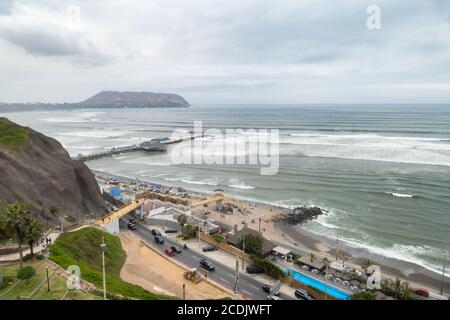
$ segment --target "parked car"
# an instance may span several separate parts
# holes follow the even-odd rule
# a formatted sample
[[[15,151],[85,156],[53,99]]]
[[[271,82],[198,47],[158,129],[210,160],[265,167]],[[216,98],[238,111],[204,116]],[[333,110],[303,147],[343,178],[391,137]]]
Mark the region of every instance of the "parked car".
[[[200,262],[200,266],[206,269],[206,270],[213,271],[214,271],[216,267],[215,266],[213,263],[206,259],[202,259]]]
[[[163,251],[169,256],[175,256],[176,254],[172,249],[168,248],[167,248]]]
[[[172,246],[170,247],[173,252],[176,253],[182,253],[182,249],[180,247],[174,246]]]
[[[423,297],[427,297],[428,299],[429,295],[429,291],[425,289],[421,288],[417,288],[419,289],[415,289],[414,292],[415,294]]]
[[[272,289],[272,286],[267,284],[266,284],[262,286],[263,291],[270,294]],[[274,297],[275,296],[278,296],[279,294],[279,292],[273,292]]]
[[[301,289],[297,289],[295,292],[295,296],[300,299],[305,300],[314,300],[314,298],[309,295],[306,291]]]
[[[209,245],[207,246],[202,249],[204,253],[205,252],[217,251],[218,249],[217,247],[212,245]]]
[[[157,229],[152,229],[151,232],[153,236],[161,236],[161,232]]]
[[[136,230],[136,225],[133,223],[128,223],[128,229],[131,230]]]
[[[154,239],[156,243],[160,244],[164,244],[164,239],[162,239],[162,237],[157,235],[153,237],[155,238]]]
[[[247,273],[252,274],[261,274],[265,272],[264,269],[258,266],[254,265],[250,265],[246,267],[246,269]]]
[[[136,224],[136,219],[134,218],[130,218],[129,221],[130,223],[135,224]]]
[[[280,296],[274,295],[269,295],[267,298],[267,300],[284,300],[279,297]]]

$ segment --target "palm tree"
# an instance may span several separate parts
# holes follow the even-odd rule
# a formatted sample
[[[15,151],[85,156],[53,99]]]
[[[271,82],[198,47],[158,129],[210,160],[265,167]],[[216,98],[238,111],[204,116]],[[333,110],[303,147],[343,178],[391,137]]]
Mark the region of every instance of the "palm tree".
[[[327,257],[323,257],[321,260],[321,262],[325,265],[326,269],[326,273],[328,274],[328,270],[330,262],[328,258]]]
[[[181,226],[182,230],[182,234],[184,234],[184,226],[187,222],[187,216],[185,214],[181,214],[177,216],[177,220],[178,222]]]
[[[7,228],[8,228],[14,232],[18,244],[19,254],[20,259],[19,261],[21,269],[23,265],[23,244],[25,240],[26,230],[25,226],[26,224],[27,216],[30,214],[23,203],[18,202],[14,202],[7,207],[4,211],[4,222]]]
[[[33,248],[37,241],[38,243],[39,239],[41,239],[43,232],[41,223],[35,218],[33,217],[27,217],[25,224],[25,239],[28,243],[30,248],[30,252],[33,257],[34,253]]]

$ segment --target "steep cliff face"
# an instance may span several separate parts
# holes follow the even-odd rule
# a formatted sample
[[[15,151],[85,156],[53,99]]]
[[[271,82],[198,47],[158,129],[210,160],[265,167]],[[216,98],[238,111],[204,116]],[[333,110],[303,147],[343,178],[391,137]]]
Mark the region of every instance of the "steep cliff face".
[[[59,142],[29,128],[22,127],[4,118],[0,118],[0,204],[5,204],[17,201],[22,201],[35,213],[43,219],[57,220],[59,218],[49,213],[49,207],[56,207],[61,215],[70,214],[79,218],[98,217],[106,212],[105,204],[93,174],[82,162],[72,160],[69,155]],[[48,214],[43,214],[43,208]]]

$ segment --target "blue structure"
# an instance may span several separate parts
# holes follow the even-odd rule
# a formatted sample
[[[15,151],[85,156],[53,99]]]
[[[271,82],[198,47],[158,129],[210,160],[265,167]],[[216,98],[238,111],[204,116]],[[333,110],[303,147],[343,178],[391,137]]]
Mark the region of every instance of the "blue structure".
[[[112,197],[116,199],[120,199],[121,197],[121,191],[119,186],[114,186],[116,187],[112,187],[107,190],[107,193]]]
[[[286,273],[291,275],[293,279],[307,286],[311,286],[335,298],[343,300],[350,300],[350,294],[346,292],[335,287],[329,285],[323,282],[309,276],[293,270],[291,269],[287,269]]]

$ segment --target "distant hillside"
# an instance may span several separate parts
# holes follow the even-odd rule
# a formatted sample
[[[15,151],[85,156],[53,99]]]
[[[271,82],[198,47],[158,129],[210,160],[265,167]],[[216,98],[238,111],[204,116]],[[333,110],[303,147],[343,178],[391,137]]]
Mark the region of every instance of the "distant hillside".
[[[4,118],[0,118],[0,207],[16,201],[20,201],[26,204],[30,210],[43,220],[49,219],[52,225],[58,224],[58,216],[48,213],[51,207],[56,207],[61,215],[78,215],[80,220],[88,218],[99,217],[106,213],[106,207],[99,188],[94,176],[84,163],[72,160],[67,152],[59,142],[29,128],[20,126]]]
[[[144,92],[127,92],[107,91],[103,91],[80,103],[81,106],[96,107],[188,107],[189,103],[182,97],[175,94]]]
[[[182,96],[176,94],[166,93],[138,92],[126,91],[128,92],[108,91],[103,91],[84,101],[76,103],[13,103],[9,104],[0,102],[0,112],[12,112],[38,110],[46,110],[63,109],[67,110],[83,108],[182,108],[191,106]]]

